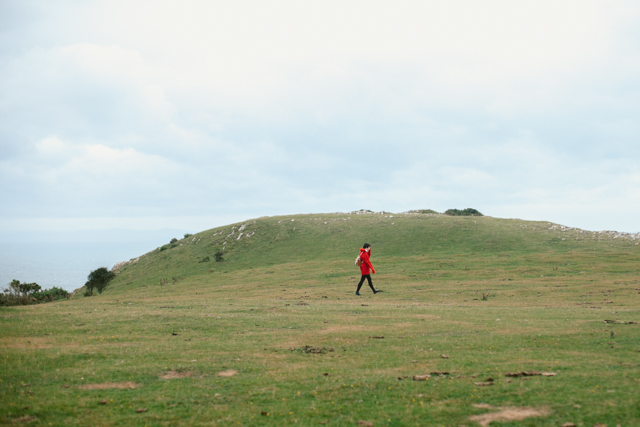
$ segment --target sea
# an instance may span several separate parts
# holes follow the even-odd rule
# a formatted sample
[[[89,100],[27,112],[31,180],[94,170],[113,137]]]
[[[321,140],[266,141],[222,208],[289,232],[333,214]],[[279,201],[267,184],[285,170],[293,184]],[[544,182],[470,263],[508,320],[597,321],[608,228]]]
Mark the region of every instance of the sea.
[[[130,260],[155,249],[169,242],[173,238],[182,238],[187,231],[162,229],[150,231],[126,230],[100,230],[65,232],[0,233],[0,288],[5,288],[13,279],[29,283],[35,282],[45,289],[55,286],[72,291],[84,285],[90,272],[100,267],[112,268],[117,262]]]

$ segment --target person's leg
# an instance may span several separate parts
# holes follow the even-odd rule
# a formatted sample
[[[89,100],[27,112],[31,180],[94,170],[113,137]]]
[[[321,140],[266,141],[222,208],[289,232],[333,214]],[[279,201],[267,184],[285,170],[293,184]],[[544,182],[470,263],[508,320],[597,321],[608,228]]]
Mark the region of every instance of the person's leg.
[[[366,276],[367,280],[368,280],[368,284],[374,294],[376,293],[376,291],[373,286],[372,283],[371,275],[370,274]]]
[[[366,276],[364,275],[362,275],[360,282],[358,284],[356,292],[356,295],[360,295],[360,293],[359,292],[364,282]]]
[[[381,290],[377,290],[373,287],[371,277],[370,275],[367,275],[368,283],[374,294],[381,292],[382,292]]]

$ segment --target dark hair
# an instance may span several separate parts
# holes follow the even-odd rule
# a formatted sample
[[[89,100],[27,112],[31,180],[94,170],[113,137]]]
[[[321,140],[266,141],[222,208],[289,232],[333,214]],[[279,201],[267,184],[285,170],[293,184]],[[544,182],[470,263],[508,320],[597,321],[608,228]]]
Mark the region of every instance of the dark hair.
[[[365,243],[363,246],[364,250],[365,249],[371,246],[369,243]]]

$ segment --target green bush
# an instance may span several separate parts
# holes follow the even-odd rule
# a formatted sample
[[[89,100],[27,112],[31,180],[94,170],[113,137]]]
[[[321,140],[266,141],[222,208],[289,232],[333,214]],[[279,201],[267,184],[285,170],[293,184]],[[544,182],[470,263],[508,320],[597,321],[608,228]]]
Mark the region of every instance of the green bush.
[[[214,258],[216,262],[220,262],[223,261],[223,257],[224,253],[222,251],[218,251],[214,254]]]
[[[448,210],[443,213],[450,216],[485,216],[477,210],[472,208],[467,208],[463,210],[453,209],[448,209]]]
[[[192,234],[186,233],[188,234],[184,234],[184,237],[185,239],[194,235]]]
[[[170,240],[170,244],[174,244],[178,242],[177,238],[173,238]]]
[[[104,267],[101,267],[91,272],[88,276],[88,280],[85,284],[87,291],[84,296],[93,295],[93,290],[95,289],[101,294],[104,289],[108,286],[109,282],[115,278],[116,274]]]
[[[42,290],[41,286],[36,283],[23,283],[14,279],[8,286],[0,296],[0,306],[27,305],[47,302],[69,298],[69,293],[61,288],[54,287],[50,289]]]
[[[32,293],[31,297],[36,299],[40,303],[46,302],[50,302],[63,299],[67,299],[71,296],[67,291],[61,288],[53,286],[52,288],[38,292]]]

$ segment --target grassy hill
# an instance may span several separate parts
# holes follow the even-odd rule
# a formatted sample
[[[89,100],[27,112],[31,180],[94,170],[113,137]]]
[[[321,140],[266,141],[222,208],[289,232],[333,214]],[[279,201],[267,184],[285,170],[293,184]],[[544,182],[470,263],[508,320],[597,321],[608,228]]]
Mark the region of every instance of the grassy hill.
[[[119,267],[116,278],[102,295],[37,306],[0,309],[0,423],[31,422],[38,425],[325,425],[329,426],[482,425],[541,426],[609,424],[633,425],[640,417],[636,396],[640,378],[640,247],[636,236],[608,232],[594,233],[543,222],[477,217],[452,217],[434,214],[338,213],[261,218],[206,231],[156,249]],[[374,296],[367,287],[360,298],[353,295],[360,274],[352,262],[364,241],[373,246],[374,284],[385,291]],[[224,262],[214,262],[214,253],[224,250]],[[429,376],[414,382],[416,375]]]
[[[355,270],[351,267],[359,249],[364,242],[372,244],[375,261],[384,267],[381,271],[388,273],[409,269],[411,274],[429,273],[444,263],[448,272],[474,270],[473,275],[498,273],[484,271],[490,266],[508,273],[517,267],[519,273],[544,271],[550,275],[577,274],[584,265],[603,262],[602,254],[615,254],[613,261],[608,259],[602,264],[603,268],[613,267],[619,251],[628,250],[639,241],[629,237],[616,238],[612,235],[573,229],[546,222],[536,222],[485,217],[452,217],[444,215],[424,214],[355,213],[347,214],[327,214],[301,215],[261,218],[205,231],[152,251],[118,268],[118,279],[112,284],[111,292],[156,285],[164,278],[201,278],[206,281],[223,273],[253,270],[281,264],[323,263],[344,265],[326,273],[344,272],[343,276],[350,276]],[[224,263],[213,262],[216,251],[224,251]]]

